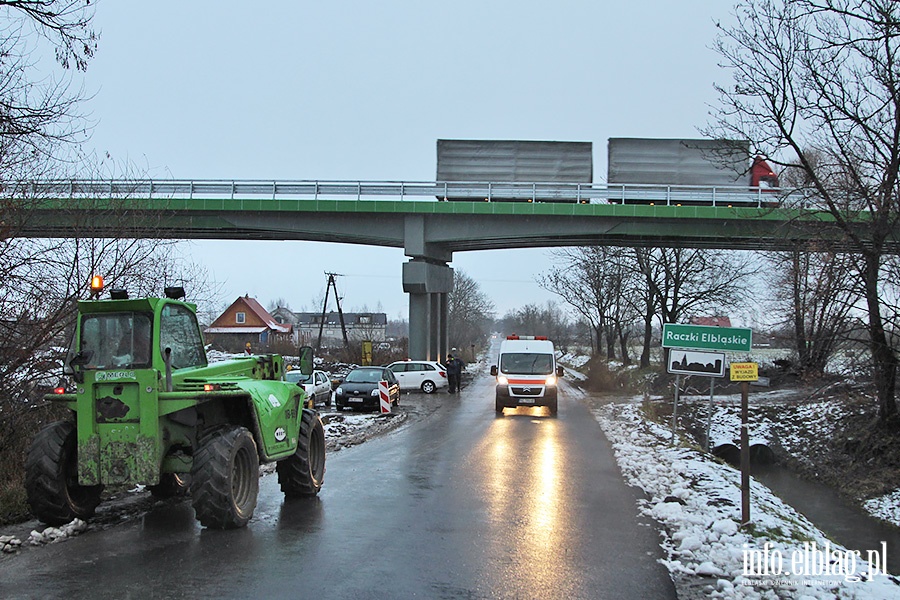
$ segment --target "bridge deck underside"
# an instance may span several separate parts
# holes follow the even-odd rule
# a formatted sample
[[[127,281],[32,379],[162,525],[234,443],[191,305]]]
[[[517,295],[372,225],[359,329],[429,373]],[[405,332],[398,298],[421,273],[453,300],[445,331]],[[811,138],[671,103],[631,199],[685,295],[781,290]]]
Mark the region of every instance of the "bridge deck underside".
[[[787,249],[809,240],[818,240],[833,248],[842,249],[844,237],[826,214],[778,208],[520,203],[297,200],[189,200],[136,199],[109,201],[77,201],[67,200],[45,201],[28,211],[29,218],[16,234],[25,237],[137,237],[185,239],[243,239],[328,241],[404,248],[405,222],[413,215],[425,220],[425,240],[452,252],[489,249],[589,245],[650,246],[769,250]],[[866,227],[861,222],[860,235],[866,236]]]

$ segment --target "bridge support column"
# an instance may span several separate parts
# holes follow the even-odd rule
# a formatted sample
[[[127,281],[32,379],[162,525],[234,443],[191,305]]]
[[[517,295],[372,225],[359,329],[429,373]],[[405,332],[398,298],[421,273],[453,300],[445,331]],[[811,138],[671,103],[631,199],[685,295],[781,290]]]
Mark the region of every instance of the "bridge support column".
[[[404,252],[411,260],[403,265],[403,288],[409,295],[409,357],[418,360],[445,360],[448,347],[448,306],[447,295],[453,288],[453,270],[447,265],[452,259],[452,253],[439,244],[431,242],[425,216],[420,214],[411,214],[404,217]]]
[[[418,360],[442,360],[446,357],[448,342],[448,308],[447,295],[452,288],[453,270],[445,264],[437,264],[421,259],[415,258],[403,265],[403,288],[409,295],[409,357]]]

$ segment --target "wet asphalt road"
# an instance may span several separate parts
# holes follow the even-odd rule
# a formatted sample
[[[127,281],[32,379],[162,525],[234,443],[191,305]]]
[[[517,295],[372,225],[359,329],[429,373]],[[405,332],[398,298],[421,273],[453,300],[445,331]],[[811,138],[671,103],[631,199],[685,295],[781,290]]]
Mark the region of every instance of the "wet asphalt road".
[[[274,474],[262,478],[259,503],[254,518],[246,529],[225,532],[200,529],[188,502],[161,505],[140,519],[0,561],[0,598],[309,598],[350,599],[413,598],[470,599],[484,598],[651,599],[676,598],[667,570],[656,561],[662,557],[655,529],[636,517],[636,491],[623,484],[609,445],[586,407],[562,391],[558,418],[541,409],[506,409],[504,416],[494,416],[492,377],[478,377],[459,395],[411,396],[414,402],[441,404],[430,417],[356,447],[328,455],[325,487],[315,500],[284,501]]]

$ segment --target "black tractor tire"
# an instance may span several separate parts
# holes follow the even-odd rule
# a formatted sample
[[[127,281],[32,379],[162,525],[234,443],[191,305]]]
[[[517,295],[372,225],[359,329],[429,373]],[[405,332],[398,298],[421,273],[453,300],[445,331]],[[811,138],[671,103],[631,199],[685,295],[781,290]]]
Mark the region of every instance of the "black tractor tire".
[[[257,501],[259,485],[259,458],[256,444],[252,435],[245,427],[230,426],[212,431],[200,440],[194,454],[190,488],[193,508],[200,523],[209,529],[231,529],[245,526],[253,516]]]
[[[433,393],[436,389],[434,382],[430,381],[424,381],[421,385],[421,389],[424,393],[429,394]]]
[[[37,434],[28,452],[25,464],[25,485],[28,503],[34,515],[43,522],[52,526],[64,525],[76,518],[86,519],[92,516],[100,501],[103,485],[84,486],[77,484],[77,436],[75,423],[68,421],[61,421],[49,425]]]
[[[276,468],[279,483],[282,491],[286,497],[308,497],[317,495],[324,483],[325,463],[325,442],[324,427],[317,413],[304,409],[301,416],[300,430],[296,453],[278,462]]]
[[[182,473],[162,473],[160,476],[160,482],[156,485],[152,485],[147,487],[153,497],[160,499],[185,496],[188,492],[189,488],[189,475]]]

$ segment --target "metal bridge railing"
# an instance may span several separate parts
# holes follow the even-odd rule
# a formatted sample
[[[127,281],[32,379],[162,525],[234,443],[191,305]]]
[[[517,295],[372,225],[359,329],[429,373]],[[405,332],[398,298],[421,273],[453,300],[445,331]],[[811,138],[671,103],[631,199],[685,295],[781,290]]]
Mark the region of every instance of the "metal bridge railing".
[[[735,186],[644,185],[638,184],[515,182],[427,182],[405,181],[330,181],[310,180],[288,181],[222,180],[41,180],[26,184],[0,183],[0,193],[10,196],[23,196],[64,198],[68,197],[171,198],[190,199],[213,198],[242,198],[359,200],[442,201],[446,200],[593,203],[625,204],[743,206],[762,206],[776,202],[784,190]]]

